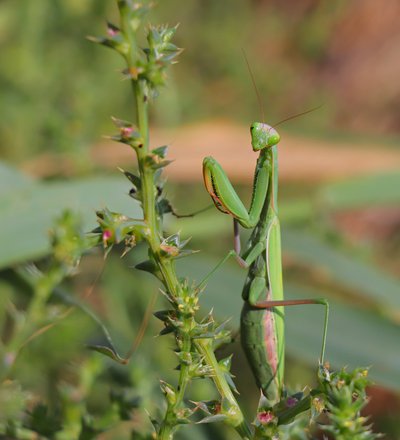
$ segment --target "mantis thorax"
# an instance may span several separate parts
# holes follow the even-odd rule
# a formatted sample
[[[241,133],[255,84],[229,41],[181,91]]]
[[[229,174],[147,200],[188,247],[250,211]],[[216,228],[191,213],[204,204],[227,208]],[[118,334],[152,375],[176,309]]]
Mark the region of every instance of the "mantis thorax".
[[[251,125],[250,129],[251,135],[251,142],[253,151],[259,151],[265,148],[269,148],[277,144],[280,140],[280,136],[276,130],[271,126],[264,123],[256,122]]]

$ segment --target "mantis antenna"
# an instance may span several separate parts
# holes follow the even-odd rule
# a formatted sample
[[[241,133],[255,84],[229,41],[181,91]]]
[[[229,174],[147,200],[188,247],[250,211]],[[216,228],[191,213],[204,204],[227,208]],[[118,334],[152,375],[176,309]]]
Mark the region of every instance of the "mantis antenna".
[[[245,50],[242,47],[242,52],[245,60],[248,71],[250,75],[251,79],[257,98],[262,118],[262,122],[265,123],[265,116],[264,107],[262,102],[261,95],[257,86],[254,75],[247,57]],[[301,116],[305,115],[321,108],[323,104],[319,105],[310,109],[290,116],[279,121],[275,124],[270,125],[274,128],[283,123]]]
[[[320,105],[305,111],[292,115],[282,120],[281,120],[275,124],[272,125],[274,128],[283,123],[301,116],[305,115],[314,111],[317,110],[323,106],[323,104]]]
[[[252,70],[245,51],[242,47],[242,51],[247,67],[248,71],[250,75],[252,83],[253,84],[259,106],[262,119],[262,122],[265,123],[265,116],[264,107],[262,103],[261,96],[258,89]]]

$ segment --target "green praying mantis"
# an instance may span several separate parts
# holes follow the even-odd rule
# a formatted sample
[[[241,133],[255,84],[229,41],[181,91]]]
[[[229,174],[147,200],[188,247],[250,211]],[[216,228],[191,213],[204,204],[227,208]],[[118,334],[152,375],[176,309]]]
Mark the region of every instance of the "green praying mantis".
[[[213,157],[205,157],[203,164],[203,175],[206,188],[216,206],[220,211],[233,217],[234,231],[234,252],[239,265],[249,269],[242,293],[244,303],[241,314],[241,342],[258,386],[271,407],[280,401],[283,389],[284,361],[284,306],[308,304],[320,304],[325,306],[325,320],[322,346],[319,362],[323,364],[325,351],[329,306],[325,299],[312,299],[284,300],[282,277],[281,246],[280,228],[277,199],[278,187],[278,169],[277,146],[281,138],[275,128],[265,123],[255,122],[250,127],[252,150],[259,153],[255,170],[250,208],[246,209],[219,163]],[[251,235],[243,252],[241,252],[239,225],[247,229],[252,229]]]

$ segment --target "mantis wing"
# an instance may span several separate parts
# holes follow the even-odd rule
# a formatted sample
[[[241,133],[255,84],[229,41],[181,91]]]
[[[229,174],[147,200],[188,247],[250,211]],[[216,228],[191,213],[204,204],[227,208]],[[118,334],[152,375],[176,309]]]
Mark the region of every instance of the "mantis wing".
[[[283,300],[282,264],[281,251],[281,244],[280,225],[278,217],[274,214],[267,236],[266,252],[267,270],[269,282],[269,296],[268,300],[273,301]],[[269,312],[265,312],[272,314],[271,318],[273,322],[275,338],[270,338],[275,340],[275,345],[274,350],[276,351],[275,355],[277,360],[277,380],[281,389],[283,383],[284,367],[284,311],[283,307],[275,307]],[[266,343],[268,351],[268,345],[274,342],[267,340]]]

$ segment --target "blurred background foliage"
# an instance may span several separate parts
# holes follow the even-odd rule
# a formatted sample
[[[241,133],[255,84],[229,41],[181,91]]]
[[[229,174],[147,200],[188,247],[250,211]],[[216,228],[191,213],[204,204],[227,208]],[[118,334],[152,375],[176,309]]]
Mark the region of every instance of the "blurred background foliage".
[[[175,151],[177,168],[170,178],[169,195],[179,213],[187,213],[208,205],[209,199],[198,179],[201,164],[190,144],[192,138],[200,146],[220,142],[221,162],[232,160],[231,173],[243,198],[249,198],[251,177],[239,172],[250,145],[231,144],[222,119],[246,133],[250,122],[262,116],[241,49],[245,48],[269,123],[322,104],[320,108],[279,128],[305,156],[294,163],[292,168],[305,170],[301,176],[285,173],[280,186],[280,215],[283,224],[284,276],[288,297],[325,296],[333,303],[327,355],[333,366],[371,366],[371,375],[377,386],[369,390],[373,398],[367,410],[377,429],[392,439],[400,438],[399,414],[400,366],[398,343],[400,336],[400,153],[398,147],[400,124],[399,2],[387,0],[384,7],[373,0],[336,1],[220,0],[161,1],[151,14],[151,22],[181,23],[175,41],[186,50],[169,74],[169,83],[152,108],[155,137],[169,142],[184,124],[188,148]],[[141,216],[137,206],[127,195],[130,187],[116,174],[115,163],[124,168],[134,168],[129,155],[100,137],[113,131],[109,115],[131,119],[131,101],[128,84],[121,79],[122,62],[111,52],[91,45],[84,36],[104,33],[105,17],[112,22],[117,10],[112,0],[4,0],[0,2],[1,88],[0,152],[4,161],[0,168],[1,247],[0,252],[0,319],[3,345],[7,343],[14,319],[21,319],[33,290],[19,272],[31,260],[45,268],[50,250],[48,230],[65,207],[80,213],[85,232],[94,226],[96,209],[105,207],[134,216]],[[174,362],[168,337],[153,339],[162,327],[150,318],[143,340],[128,367],[120,367],[86,350],[84,344],[105,338],[97,322],[80,308],[25,346],[11,376],[19,382],[0,389],[0,423],[9,415],[23,421],[24,426],[49,438],[75,438],[74,429],[83,424],[87,438],[128,438],[130,430],[150,429],[144,411],[134,411],[133,421],[127,414],[138,405],[155,415],[161,399],[157,381],[160,377],[174,384]],[[62,282],[62,287],[105,321],[120,351],[129,351],[157,284],[131,267],[143,258],[144,249],[136,249],[123,260],[112,252],[104,264],[101,252],[93,252],[83,258],[79,274]],[[231,221],[212,209],[191,219],[171,219],[166,228],[192,237],[192,247],[203,251],[180,265],[182,274],[199,280],[231,246]],[[310,382],[318,354],[322,325],[322,312],[313,309],[288,310],[288,386]],[[233,333],[237,328],[244,274],[233,264],[227,264],[213,279],[204,298],[205,312],[213,306],[220,319],[232,316]],[[235,350],[234,362],[243,403],[254,410],[257,392],[237,341],[222,354]],[[343,154],[343,162],[332,162],[332,175],[309,176],[307,169],[322,165],[306,150],[310,142],[316,142],[318,157]],[[211,426],[182,431],[182,438],[224,438],[224,433]],[[72,304],[53,296],[48,306],[49,319]],[[213,392],[202,384],[190,392],[201,399]],[[368,151],[368,167],[357,164],[364,160]],[[161,297],[153,308],[163,308]],[[165,133],[165,127],[178,127]],[[355,155],[347,156],[350,147]]]
[[[170,74],[170,83],[157,104],[155,124],[180,124],[213,116],[234,118],[246,122],[260,117],[259,108],[241,51],[243,47],[250,61],[269,121],[277,120],[323,103],[321,110],[288,125],[293,129],[301,127],[312,134],[356,130],[365,137],[399,133],[399,97],[396,85],[400,70],[397,54],[399,35],[397,23],[398,1],[388,0],[382,10],[373,1],[333,2],[312,0],[296,1],[251,0],[189,1],[170,0],[159,4],[154,10],[152,20],[181,23],[176,42],[186,49],[178,64]],[[2,64],[0,83],[2,87],[1,112],[3,116],[1,131],[1,154],[11,160],[22,160],[47,151],[74,154],[77,161],[83,160],[85,151],[99,140],[98,132],[107,132],[109,114],[130,113],[129,95],[118,74],[121,64],[111,51],[102,51],[91,46],[84,36],[103,32],[105,17],[112,20],[116,13],[114,2],[107,0],[40,0],[36,2],[3,0],[0,5]]]

